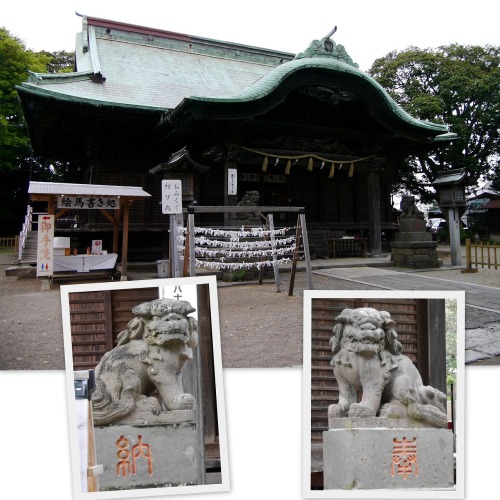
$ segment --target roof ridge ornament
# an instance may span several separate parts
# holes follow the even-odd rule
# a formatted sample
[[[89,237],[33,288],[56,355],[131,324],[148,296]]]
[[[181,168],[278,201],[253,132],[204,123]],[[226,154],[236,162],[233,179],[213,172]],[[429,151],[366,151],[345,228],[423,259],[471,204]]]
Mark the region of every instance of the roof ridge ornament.
[[[353,62],[352,58],[349,55],[343,45],[335,43],[331,38],[337,31],[337,25],[329,33],[329,34],[320,40],[313,40],[305,51],[300,53],[295,56],[295,59],[325,57],[332,57],[356,68],[360,68],[358,64]]]

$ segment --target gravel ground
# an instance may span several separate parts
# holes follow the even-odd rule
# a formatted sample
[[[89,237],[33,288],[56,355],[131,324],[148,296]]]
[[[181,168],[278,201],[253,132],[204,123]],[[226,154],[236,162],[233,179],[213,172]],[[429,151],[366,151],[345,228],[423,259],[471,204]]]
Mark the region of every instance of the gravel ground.
[[[222,355],[224,367],[288,367],[302,365],[303,308],[302,303],[303,290],[307,287],[306,272],[298,272],[295,279],[294,296],[288,295],[290,273],[282,273],[282,292],[276,292],[274,282],[267,282],[262,285],[252,284],[219,284],[218,292]],[[20,369],[25,370],[54,369],[59,370],[64,369],[63,339],[59,288],[56,284],[53,289],[42,291],[40,281],[35,279],[21,279],[5,276],[5,270],[11,262],[12,254],[0,251],[0,315],[2,326],[0,333],[0,369]],[[500,279],[500,270],[482,270],[473,274],[463,274],[458,270],[449,269],[425,272],[421,274],[457,281],[464,281],[489,286],[497,286]],[[318,290],[368,290],[377,288],[314,274],[314,287]],[[495,314],[466,306],[466,328],[477,328],[489,323],[500,321],[500,312]]]

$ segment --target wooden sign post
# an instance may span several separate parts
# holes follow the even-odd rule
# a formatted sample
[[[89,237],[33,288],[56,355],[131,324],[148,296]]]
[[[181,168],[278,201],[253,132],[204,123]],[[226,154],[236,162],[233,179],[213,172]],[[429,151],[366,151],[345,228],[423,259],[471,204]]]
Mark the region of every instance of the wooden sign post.
[[[170,215],[170,240],[169,251],[170,259],[171,277],[181,277],[181,271],[179,263],[178,244],[178,231],[177,216],[182,213],[182,182],[178,180],[163,179],[162,182],[162,213],[165,214]]]

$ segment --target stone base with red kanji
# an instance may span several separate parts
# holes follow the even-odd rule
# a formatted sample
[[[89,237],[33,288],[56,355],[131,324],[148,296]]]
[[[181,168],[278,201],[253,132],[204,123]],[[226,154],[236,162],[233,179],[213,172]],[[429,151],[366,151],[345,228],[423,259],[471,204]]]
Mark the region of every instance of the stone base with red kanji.
[[[182,422],[178,423],[131,425],[111,425],[94,428],[97,464],[103,465],[104,472],[98,476],[99,490],[104,491],[167,487],[200,484],[201,458],[196,439],[196,425],[192,422]]]
[[[356,490],[360,489],[442,489],[451,490],[455,489],[454,474],[454,437],[452,431],[446,429],[409,427],[407,420],[379,418],[336,418],[329,421],[330,430],[323,433],[323,455],[324,489]]]

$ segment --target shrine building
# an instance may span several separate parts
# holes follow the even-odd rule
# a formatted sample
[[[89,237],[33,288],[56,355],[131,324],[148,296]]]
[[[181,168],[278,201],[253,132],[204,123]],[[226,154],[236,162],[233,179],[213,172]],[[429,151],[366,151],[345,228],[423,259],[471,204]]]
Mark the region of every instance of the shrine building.
[[[418,120],[406,113],[375,80],[359,69],[342,45],[336,43],[330,34],[311,43],[302,53],[294,54],[83,16],[81,33],[77,34],[75,72],[52,74],[30,73],[29,80],[17,87],[34,153],[49,161],[68,162],[80,178],[74,182],[120,186],[138,186],[151,195],[130,205],[129,260],[161,259],[167,247],[169,218],[161,213],[161,179],[182,179],[184,208],[195,202],[200,206],[236,206],[247,192],[258,192],[260,206],[304,207],[310,236],[323,231],[367,238],[369,254],[379,256],[395,228],[390,186],[402,162],[410,155],[422,154],[446,146],[455,137],[445,125]],[[113,238],[113,224],[97,211],[86,209],[75,230],[85,239],[85,231],[106,241]],[[199,215],[199,225],[223,226],[229,224],[222,214]],[[289,212],[275,214],[276,225],[293,223]],[[228,191],[228,173],[237,171],[236,191]]]

